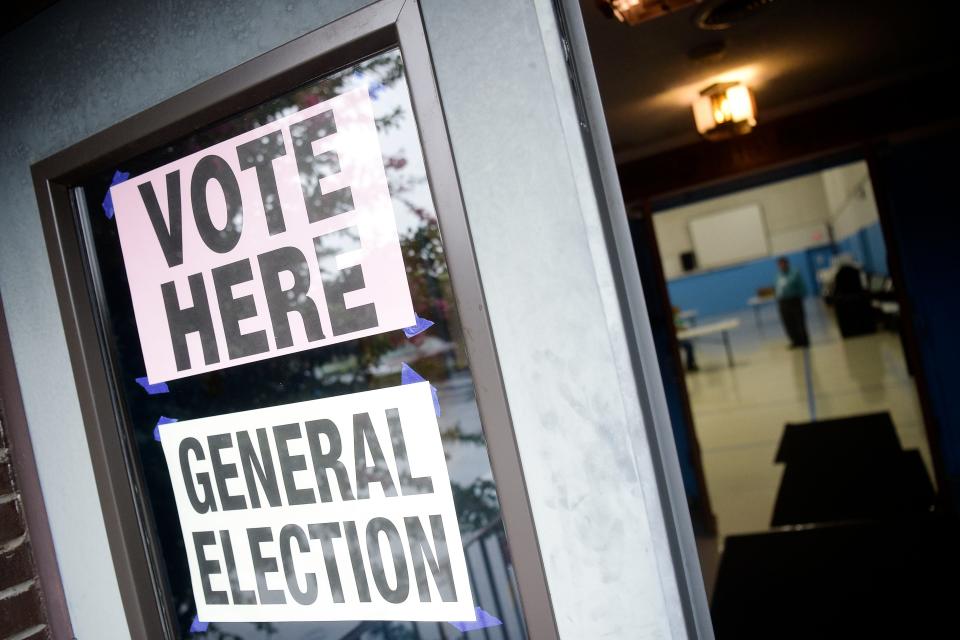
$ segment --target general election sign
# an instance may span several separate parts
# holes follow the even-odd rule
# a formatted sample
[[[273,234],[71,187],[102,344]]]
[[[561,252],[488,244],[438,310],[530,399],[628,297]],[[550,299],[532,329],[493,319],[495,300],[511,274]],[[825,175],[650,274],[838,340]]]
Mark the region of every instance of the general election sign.
[[[198,618],[204,621],[302,621],[373,620],[459,621],[476,619],[473,599],[429,383],[425,382],[159,426],[160,436],[170,473],[186,547]]]
[[[112,187],[111,192],[148,380],[155,383],[410,326],[415,320],[368,89],[358,88],[210,147]]]

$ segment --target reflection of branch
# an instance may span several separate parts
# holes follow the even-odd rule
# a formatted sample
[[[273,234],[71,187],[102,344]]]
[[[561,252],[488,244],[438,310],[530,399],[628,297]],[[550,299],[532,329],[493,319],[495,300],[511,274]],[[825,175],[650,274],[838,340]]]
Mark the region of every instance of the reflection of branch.
[[[378,130],[381,130],[385,132],[392,128],[400,128],[404,114],[403,110],[399,105],[390,112],[375,119]]]
[[[460,430],[459,423],[451,428],[441,432],[441,439],[444,441],[449,441],[453,440],[481,445],[485,444],[485,441],[481,433],[473,434],[465,434]]]
[[[495,520],[479,530],[473,532],[468,536],[463,536],[463,546],[465,549],[487,537],[491,532],[501,527],[502,519],[498,516]]]
[[[420,220],[428,222],[436,222],[436,215],[433,211],[415,204],[410,200],[403,198],[398,199],[405,204]]]
[[[500,518],[500,510],[494,483],[491,479],[477,479],[471,485],[463,486],[451,481],[456,510],[462,533],[481,530]]]

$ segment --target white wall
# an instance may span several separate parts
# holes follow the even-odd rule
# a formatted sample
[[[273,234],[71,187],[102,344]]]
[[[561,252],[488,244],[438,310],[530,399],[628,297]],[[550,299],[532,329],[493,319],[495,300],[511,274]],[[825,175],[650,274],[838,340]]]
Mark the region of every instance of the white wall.
[[[804,176],[745,190],[658,213],[653,218],[655,231],[663,263],[664,272],[667,280],[683,274],[679,255],[693,249],[689,231],[690,219],[751,204],[758,204],[763,212],[771,253],[775,255],[829,242],[826,228],[830,211],[823,180],[818,172]]]
[[[839,241],[878,221],[877,207],[866,163],[861,161],[827,170],[821,173],[822,180],[829,210],[830,222],[833,227],[835,239]]]

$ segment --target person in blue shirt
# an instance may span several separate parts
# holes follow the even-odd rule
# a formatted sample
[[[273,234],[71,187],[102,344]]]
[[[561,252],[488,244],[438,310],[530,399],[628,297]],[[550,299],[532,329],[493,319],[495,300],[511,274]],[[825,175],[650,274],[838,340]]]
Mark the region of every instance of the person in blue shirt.
[[[790,267],[789,261],[785,256],[778,259],[779,273],[776,280],[775,289],[781,320],[785,330],[790,340],[791,348],[801,348],[809,345],[803,302],[806,292],[806,286],[802,277],[798,271]]]

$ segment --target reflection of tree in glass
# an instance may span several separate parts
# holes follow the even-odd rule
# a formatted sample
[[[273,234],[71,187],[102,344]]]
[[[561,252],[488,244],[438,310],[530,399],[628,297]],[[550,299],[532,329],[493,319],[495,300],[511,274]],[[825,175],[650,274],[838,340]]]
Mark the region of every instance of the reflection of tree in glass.
[[[453,495],[462,534],[479,530],[497,521],[501,515],[494,482],[488,479],[478,479],[466,487],[452,482]]]
[[[453,293],[449,290],[447,269],[438,225],[426,221],[401,239],[401,248],[404,255],[413,304],[419,314],[434,321],[437,325],[430,330],[447,341],[451,338],[447,323],[447,315],[449,310],[448,295]],[[419,214],[422,210],[413,209]]]

